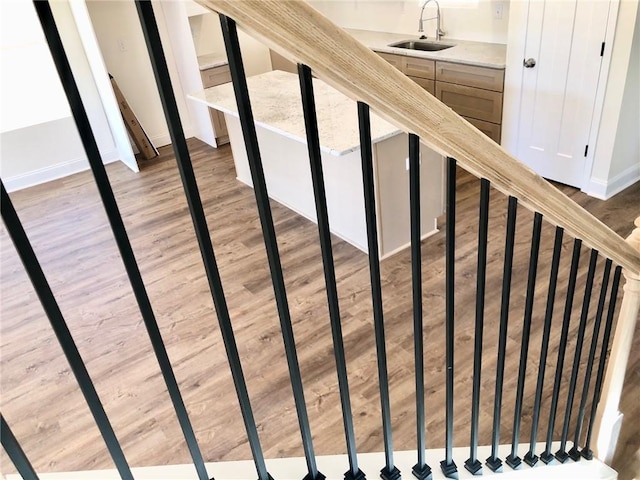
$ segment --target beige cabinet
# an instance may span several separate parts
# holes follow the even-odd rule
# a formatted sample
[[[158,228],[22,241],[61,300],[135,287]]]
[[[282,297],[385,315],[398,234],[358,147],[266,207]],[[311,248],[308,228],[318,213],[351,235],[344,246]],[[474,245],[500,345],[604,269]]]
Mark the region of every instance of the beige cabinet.
[[[228,65],[222,65],[207,69],[201,71],[201,76],[204,89],[230,82],[231,78]],[[210,108],[209,111],[212,123],[215,131],[216,141],[218,145],[229,143],[229,138],[226,124],[223,113],[217,110]]]
[[[500,143],[501,135],[501,125],[468,117],[462,117],[486,135],[491,138],[497,143]]]
[[[406,57],[405,56],[390,54],[382,53],[378,53],[378,55],[389,63],[396,68],[404,72],[404,68],[405,62]]]
[[[436,64],[436,74],[438,81],[479,88],[482,89],[502,92],[504,83],[504,70],[447,62],[438,61]]]
[[[435,96],[435,80],[431,79],[426,79],[418,77],[410,76],[409,77],[409,78],[419,85],[429,93]]]
[[[460,85],[437,81],[436,84],[436,97],[455,111],[460,115],[497,124],[501,124],[502,110],[502,93]]]
[[[381,57],[406,75],[432,95],[435,95],[435,62],[431,60],[404,56],[384,53],[378,53]]]
[[[462,116],[477,128],[498,143],[500,143],[501,132],[504,74],[504,69],[497,69],[471,65],[439,61],[409,56],[384,53],[378,53],[382,58],[404,73],[411,79]]]
[[[403,74],[404,73],[408,76],[426,79],[435,79],[435,62],[432,60],[410,57],[406,57]]]

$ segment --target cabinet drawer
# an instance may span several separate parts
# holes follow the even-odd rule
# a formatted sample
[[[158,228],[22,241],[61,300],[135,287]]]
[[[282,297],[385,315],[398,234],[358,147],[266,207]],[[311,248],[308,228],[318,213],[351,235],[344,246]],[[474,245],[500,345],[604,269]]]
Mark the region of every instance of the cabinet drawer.
[[[204,88],[208,88],[214,86],[223,84],[231,81],[230,73],[228,65],[223,65],[221,66],[212,68],[201,71],[201,76]]]
[[[409,78],[419,85],[429,93],[432,95],[435,95],[435,81],[433,80],[425,79],[418,77],[409,76],[408,79]]]
[[[410,57],[406,57],[403,73],[409,76],[427,79],[435,79],[435,61],[421,58]]]
[[[439,81],[480,88],[501,92],[503,91],[504,77],[504,70],[453,63],[437,61],[436,64],[436,79]]]
[[[491,91],[437,81],[436,84],[436,97],[459,114],[463,116],[499,124],[501,123],[502,111],[502,93]]]
[[[477,128],[486,135],[500,145],[501,137],[501,126],[497,124],[492,123],[467,117],[464,117],[467,121]]]
[[[378,51],[378,55],[383,59],[399,70],[404,72],[404,67],[405,61],[404,63],[405,56],[390,54],[379,52]]]

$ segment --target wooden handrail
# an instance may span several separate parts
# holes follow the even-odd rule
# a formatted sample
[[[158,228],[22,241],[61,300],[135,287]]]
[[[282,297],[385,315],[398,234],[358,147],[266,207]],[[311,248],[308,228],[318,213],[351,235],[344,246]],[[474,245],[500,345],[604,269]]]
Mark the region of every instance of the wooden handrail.
[[[441,154],[455,158],[462,167],[478,177],[488,179],[493,186],[505,194],[514,196],[525,206],[544,215],[547,221],[562,227],[571,235],[579,239],[633,274],[640,274],[640,254],[609,228],[442,103],[302,0],[196,0],[199,4],[228,16],[236,21],[238,26],[275,51],[311,67],[317,76],[353,100],[365,102],[379,115],[405,131],[417,134],[425,144]]]

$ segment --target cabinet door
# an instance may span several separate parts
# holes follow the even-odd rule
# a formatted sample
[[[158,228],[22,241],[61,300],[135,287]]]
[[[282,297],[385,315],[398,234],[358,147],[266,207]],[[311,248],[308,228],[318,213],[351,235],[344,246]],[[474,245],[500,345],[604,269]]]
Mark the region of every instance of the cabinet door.
[[[504,69],[494,69],[469,65],[438,61],[436,64],[436,79],[440,81],[490,90],[502,92],[504,81]]]
[[[491,91],[437,81],[436,84],[436,97],[459,114],[463,116],[498,124],[501,123],[502,111],[502,93]]]
[[[228,132],[225,119],[224,117],[224,113],[214,109],[209,108],[210,115],[214,128],[216,140],[219,145],[223,144],[228,143]]]
[[[400,71],[404,71],[405,58],[404,56],[384,53],[378,52],[378,55],[382,58]]]
[[[409,76],[409,78],[419,85],[429,93],[435,96],[435,82],[436,81],[432,80],[425,79],[418,77]]]
[[[427,79],[435,79],[435,61],[421,58],[410,57],[406,57],[405,67],[403,73],[409,76],[422,78]]]
[[[467,117],[464,117],[467,121],[477,128],[486,135],[500,145],[501,137],[501,126],[493,123],[475,119]]]
[[[229,69],[228,65],[224,65],[212,68],[201,71],[201,76],[204,88],[208,88],[230,82],[231,78]]]

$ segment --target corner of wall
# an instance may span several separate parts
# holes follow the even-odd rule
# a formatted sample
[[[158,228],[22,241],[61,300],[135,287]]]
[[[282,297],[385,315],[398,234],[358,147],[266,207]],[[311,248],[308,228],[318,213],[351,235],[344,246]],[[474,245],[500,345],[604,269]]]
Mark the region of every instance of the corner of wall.
[[[625,105],[625,94],[628,95],[628,90],[639,87],[632,85],[634,79],[632,50],[638,51],[638,2],[624,0],[619,2],[619,6],[612,49],[610,54],[611,58],[599,125],[596,137],[592,163],[586,175],[583,190],[587,194],[602,198],[609,198],[619,190],[620,186],[634,183],[633,179],[639,163],[635,161],[633,152],[625,152],[627,142],[637,141],[637,130],[628,135],[629,126],[625,125],[626,111],[633,106]],[[614,170],[614,155],[618,149],[619,155],[628,155],[628,159],[616,162]],[[637,112],[631,117],[638,121]]]
[[[606,179],[597,178],[593,177],[589,178],[582,191],[588,195],[603,200],[607,200],[634,184],[640,180],[640,163],[636,163],[631,165],[627,168],[613,177]]]

